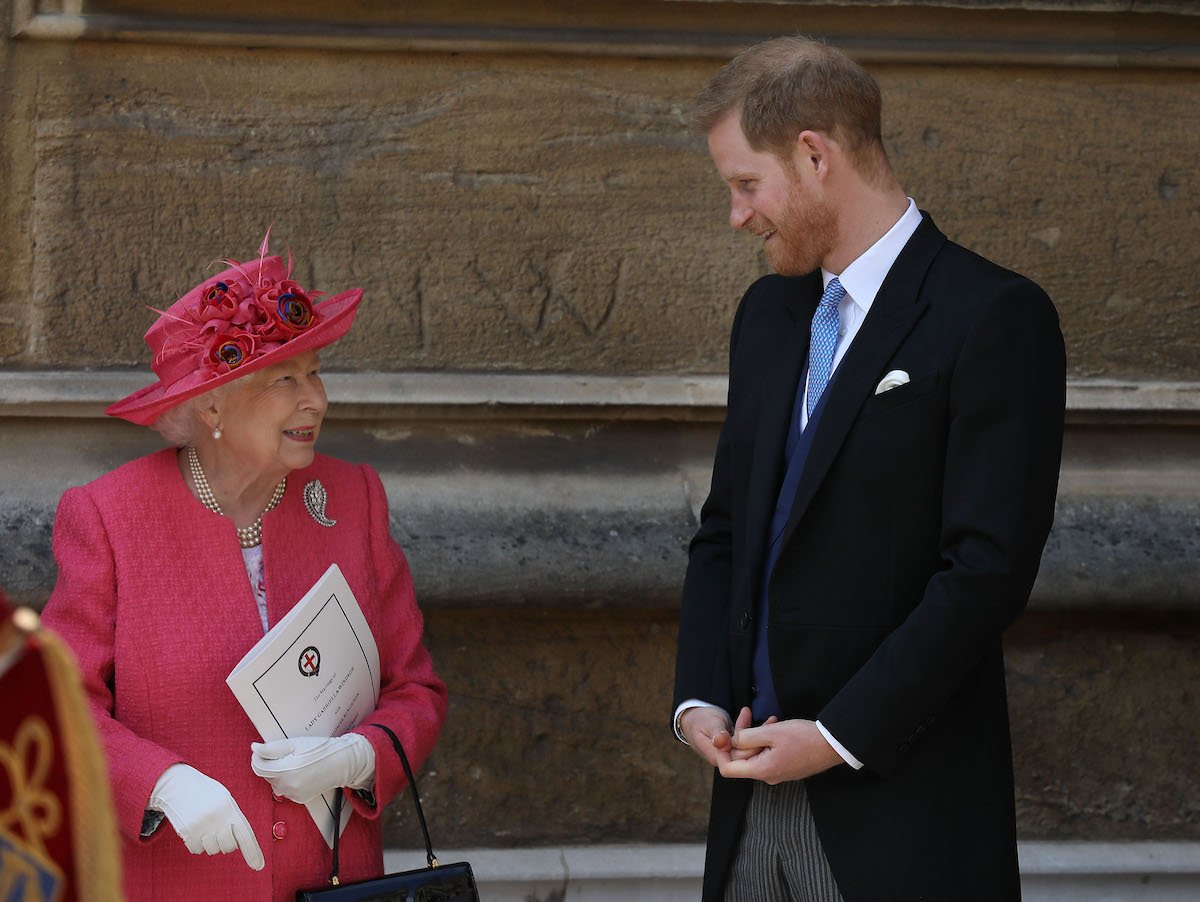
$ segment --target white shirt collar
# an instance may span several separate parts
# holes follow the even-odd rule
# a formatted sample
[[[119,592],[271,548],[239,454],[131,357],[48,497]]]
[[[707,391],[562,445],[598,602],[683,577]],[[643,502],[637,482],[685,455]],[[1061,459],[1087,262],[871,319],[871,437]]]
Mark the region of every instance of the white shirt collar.
[[[922,216],[914,200],[908,197],[908,207],[894,225],[866,251],[846,267],[840,275],[822,269],[823,287],[827,287],[836,274],[847,294],[864,315],[868,312],[885,278],[901,252],[921,222]]]

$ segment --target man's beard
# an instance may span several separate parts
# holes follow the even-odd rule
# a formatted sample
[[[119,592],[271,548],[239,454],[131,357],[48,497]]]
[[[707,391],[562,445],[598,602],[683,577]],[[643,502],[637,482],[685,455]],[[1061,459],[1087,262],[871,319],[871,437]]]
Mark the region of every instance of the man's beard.
[[[837,214],[835,209],[820,197],[806,192],[797,181],[792,186],[783,216],[772,224],[777,234],[764,248],[770,265],[777,274],[788,276],[803,275],[816,270],[831,252],[836,242],[837,228]],[[760,234],[768,229],[761,228],[754,230]]]

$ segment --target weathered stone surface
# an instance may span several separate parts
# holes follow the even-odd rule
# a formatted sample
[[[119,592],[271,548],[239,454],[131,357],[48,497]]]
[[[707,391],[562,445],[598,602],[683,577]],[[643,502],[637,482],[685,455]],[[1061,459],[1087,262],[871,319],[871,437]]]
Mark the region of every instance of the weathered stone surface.
[[[22,350],[22,344],[24,337],[24,331],[15,317],[7,319],[0,319],[0,359],[16,357]]]
[[[713,67],[710,62],[382,53],[368,56],[187,47],[38,43],[11,49],[30,140],[13,146],[15,194],[31,199],[27,227],[8,230],[12,259],[29,264],[28,312],[4,360],[21,365],[133,364],[145,358],[139,337],[150,318],[142,306],[165,304],[201,278],[210,259],[252,253],[266,224],[274,223],[277,247],[294,246],[301,281],[332,291],[356,283],[368,290],[360,325],[330,356],[330,364],[360,369],[570,370],[600,372],[719,372],[724,368],[728,325],[737,297],[764,266],[753,244],[727,232],[723,189],[686,121],[693,95]],[[1061,307],[1073,374],[1190,379],[1200,374],[1190,240],[1200,227],[1200,201],[1193,169],[1200,75],[1190,69],[1160,72],[875,66],[885,93],[885,137],[906,187],[952,237],[1041,281]],[[1155,303],[1143,300],[1152,271]]]
[[[1185,599],[1196,599],[1200,576],[1200,563],[1195,552],[1200,545],[1200,500],[1145,497],[1083,496],[1059,497],[1054,526],[1049,537],[1034,595],[1036,606],[1081,608],[1176,607]]]
[[[1200,361],[1193,352],[1197,297],[1187,249],[1200,229],[1200,187],[1185,161],[1196,154],[1195,128],[1168,135],[1155,121],[1200,122],[1200,78],[1194,73],[1112,73],[1034,70],[958,73],[910,68],[878,72],[885,96],[885,136],[905,186],[948,234],[982,254],[1038,280],[1059,306],[1073,375],[1134,376],[1199,373]],[[1154,303],[1146,303],[1146,278],[1153,272]],[[1129,137],[1109,143],[1114,130]]]
[[[644,614],[521,612],[481,609],[429,614],[426,633],[437,669],[450,688],[451,706],[447,726],[421,780],[422,799],[432,826],[444,845],[518,846],[564,842],[676,841],[702,839],[710,777],[702,763],[672,737],[669,724],[676,626],[673,617]],[[384,846],[409,847],[419,844],[419,832],[405,798],[390,809]]]
[[[1057,839],[1070,837],[1139,839],[1200,837],[1200,765],[1194,752],[1200,733],[1200,621],[1195,616],[1141,617],[1030,615],[1017,623],[1006,641],[1020,833],[1025,838]]]
[[[0,587],[10,593],[16,602],[40,606],[48,596],[54,584],[56,569],[51,550],[51,540],[54,516],[54,511],[42,504],[33,505],[10,501],[0,509]]]
[[[696,193],[700,143],[686,132],[681,101],[660,88],[661,75],[643,63],[573,64],[561,69],[534,61],[387,56],[307,60],[323,72],[296,83],[296,54],[79,45],[73,48],[39,47],[40,55],[64,55],[38,84],[34,296],[33,359],[40,363],[132,363],[142,359],[143,303],[162,305],[205,275],[204,263],[221,256],[252,254],[266,225],[274,222],[277,248],[288,242],[296,249],[300,281],[327,290],[363,284],[368,296],[358,326],[330,358],[360,368],[438,367],[624,370],[694,368],[698,350],[679,333],[716,336],[726,330],[730,308],[755,262],[752,250],[716,228],[698,241],[679,241],[683,222],[720,222],[718,191]],[[713,369],[722,356],[723,338],[708,338],[698,355]],[[696,284],[719,285],[720,304],[694,303]],[[105,298],[99,323],[95,299]]]

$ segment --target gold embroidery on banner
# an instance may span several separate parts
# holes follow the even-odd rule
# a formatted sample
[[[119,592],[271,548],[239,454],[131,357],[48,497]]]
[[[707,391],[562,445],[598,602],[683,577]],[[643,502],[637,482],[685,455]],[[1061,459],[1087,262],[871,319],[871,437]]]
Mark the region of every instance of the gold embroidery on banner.
[[[22,836],[26,844],[43,856],[48,857],[44,839],[56,835],[62,824],[62,810],[60,800],[45,787],[54,755],[54,744],[50,729],[43,718],[31,715],[20,724],[12,746],[0,741],[0,764],[12,789],[12,800],[9,808],[0,812],[0,830]]]

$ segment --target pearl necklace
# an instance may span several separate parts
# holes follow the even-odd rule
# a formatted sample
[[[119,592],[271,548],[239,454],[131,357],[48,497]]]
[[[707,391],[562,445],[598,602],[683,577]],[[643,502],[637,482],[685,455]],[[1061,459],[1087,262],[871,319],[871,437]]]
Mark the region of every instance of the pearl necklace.
[[[285,491],[287,481],[286,476],[276,487],[269,503],[256,520],[249,526],[236,529],[241,548],[254,548],[262,543],[262,517],[277,506],[281,501]],[[209,510],[220,515],[223,514],[199,462],[198,455],[195,446],[188,445],[188,463],[199,500]]]

